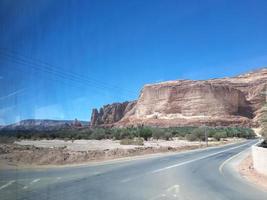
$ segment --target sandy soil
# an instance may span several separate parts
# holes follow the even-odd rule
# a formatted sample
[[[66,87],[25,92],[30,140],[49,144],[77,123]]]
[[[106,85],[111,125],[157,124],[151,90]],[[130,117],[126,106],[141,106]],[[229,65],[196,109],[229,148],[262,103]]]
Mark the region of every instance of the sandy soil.
[[[255,133],[257,136],[257,137],[261,137],[260,131],[261,133],[261,128],[252,128],[252,129]]]
[[[205,143],[191,142],[184,140],[180,140],[175,137],[172,141],[158,140],[145,141],[143,146],[129,145],[121,145],[120,141],[106,140],[76,140],[72,141],[56,140],[27,140],[17,141],[12,144],[0,144],[0,168],[26,167],[50,165],[60,165],[85,163],[99,161],[103,161],[127,157],[158,153],[171,152],[177,152],[205,147]],[[209,142],[209,146],[214,146],[241,141],[238,139],[230,139],[226,141],[217,141]]]
[[[99,150],[103,150],[124,149],[129,149],[140,148],[140,147],[144,148],[149,147],[154,148],[167,147],[176,148],[188,146],[199,146],[200,144],[199,142],[190,142],[186,140],[179,140],[178,138],[174,138],[174,139],[170,141],[162,140],[156,140],[144,141],[144,145],[143,146],[131,145],[121,145],[119,140],[75,140],[71,141],[57,140],[28,140],[16,141],[15,144],[26,146],[24,145],[32,145],[36,147],[49,148],[65,148],[72,151],[80,151]],[[219,142],[210,142],[211,145],[217,144]],[[203,143],[202,143],[203,146],[205,144]]]
[[[239,166],[239,170],[242,176],[243,176],[251,182],[259,186],[263,189],[267,191],[267,177],[259,173],[254,169],[252,160],[252,156],[250,155],[244,159],[240,164]]]
[[[43,148],[64,148],[71,151],[80,151],[103,150],[125,149],[146,148],[160,148],[165,147],[176,148],[180,148],[190,146],[194,146],[198,147],[201,146],[205,146],[205,142],[191,142],[186,140],[182,140],[178,138],[174,138],[170,141],[162,140],[154,140],[144,141],[144,145],[140,146],[134,145],[121,145],[119,140],[75,140],[71,141],[71,140],[67,141],[61,140],[26,140],[16,141],[15,144],[26,146],[28,145]],[[225,141],[209,141],[209,145],[212,146],[220,144],[238,141],[240,141],[243,139],[230,139],[230,138]]]

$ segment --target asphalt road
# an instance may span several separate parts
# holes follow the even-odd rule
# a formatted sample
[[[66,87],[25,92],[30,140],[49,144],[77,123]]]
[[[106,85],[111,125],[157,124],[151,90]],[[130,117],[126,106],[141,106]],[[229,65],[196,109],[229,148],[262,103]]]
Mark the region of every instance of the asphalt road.
[[[256,140],[251,140],[242,143],[220,147],[189,151],[187,152],[142,159],[127,161],[113,162],[100,165],[50,169],[28,170],[10,170],[0,171],[0,199],[19,199],[48,200],[52,199],[77,200],[83,199],[94,200],[155,200],[168,199],[191,200],[267,200],[267,193],[248,182],[237,173],[236,166],[241,158],[249,149],[251,145],[257,142]]]

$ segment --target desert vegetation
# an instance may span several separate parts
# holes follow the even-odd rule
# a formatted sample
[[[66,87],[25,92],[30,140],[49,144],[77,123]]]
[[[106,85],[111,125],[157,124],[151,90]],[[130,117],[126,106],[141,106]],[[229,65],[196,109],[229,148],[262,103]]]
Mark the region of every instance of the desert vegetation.
[[[254,133],[250,128],[227,127],[183,127],[163,128],[139,126],[141,127],[121,128],[104,128],[74,127],[50,131],[26,130],[21,130],[0,132],[0,160],[5,166],[30,165],[57,165],[78,163],[96,161],[148,154],[168,152],[177,152],[194,149],[201,148],[205,146],[203,142],[205,139],[205,133],[211,140],[209,146],[215,146],[240,141],[238,138],[254,138]],[[237,138],[231,139],[228,137],[235,137]]]
[[[267,103],[263,106],[260,118],[261,130],[261,135],[263,136],[264,140],[263,144],[261,144],[265,147],[267,147]]]
[[[131,128],[93,128],[95,129],[87,128],[76,128],[64,129],[56,131],[39,131],[15,131],[3,132],[0,134],[2,138],[29,139],[63,139],[67,140],[92,139],[97,140],[106,139],[123,140],[122,143],[142,143],[141,140],[133,140],[136,138],[141,138],[146,141],[152,138],[158,140],[158,139],[171,140],[174,136],[182,139],[186,139],[190,141],[205,141],[205,132],[208,138],[212,138],[215,140],[219,140],[224,138],[231,137],[245,138],[249,139],[255,137],[253,130],[249,128],[233,127],[178,127],[168,128],[146,127],[133,127]]]

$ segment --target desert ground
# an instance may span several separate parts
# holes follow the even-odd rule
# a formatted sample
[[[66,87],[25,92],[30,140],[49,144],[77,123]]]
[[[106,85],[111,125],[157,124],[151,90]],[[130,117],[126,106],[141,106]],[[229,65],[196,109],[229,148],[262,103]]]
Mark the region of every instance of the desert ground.
[[[240,174],[244,177],[249,181],[252,183],[257,185],[262,188],[262,189],[267,191],[267,177],[262,174],[258,173],[254,168],[253,166],[252,155],[250,154],[240,163],[239,168],[239,170]]]
[[[8,144],[0,144],[0,168],[28,167],[49,166],[58,166],[98,162],[115,159],[129,157],[160,153],[169,152],[180,152],[182,151],[200,148],[205,148],[206,146],[205,142],[191,142],[177,138],[173,138],[171,141],[161,140],[154,140],[144,141],[144,145],[122,145],[119,140],[24,140],[18,141]],[[221,141],[210,141],[208,146],[214,146],[231,143],[240,142],[244,140],[242,139],[234,138]]]

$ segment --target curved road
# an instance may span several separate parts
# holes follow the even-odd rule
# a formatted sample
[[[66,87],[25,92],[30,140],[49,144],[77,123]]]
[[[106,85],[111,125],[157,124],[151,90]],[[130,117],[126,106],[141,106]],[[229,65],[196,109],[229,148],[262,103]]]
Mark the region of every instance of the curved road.
[[[106,164],[65,168],[34,170],[10,170],[0,171],[0,199],[24,199],[43,200],[62,199],[67,200],[71,199],[76,200],[84,199],[93,200],[153,200],[169,199],[190,200],[267,200],[267,193],[263,191],[239,176],[235,169],[239,161],[246,153],[251,145],[256,143],[256,140],[250,140],[242,143],[185,152],[128,161],[112,162]]]

